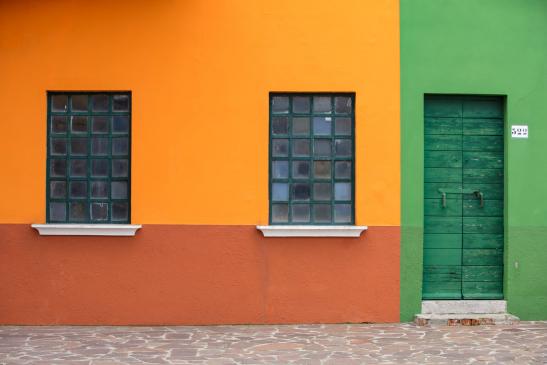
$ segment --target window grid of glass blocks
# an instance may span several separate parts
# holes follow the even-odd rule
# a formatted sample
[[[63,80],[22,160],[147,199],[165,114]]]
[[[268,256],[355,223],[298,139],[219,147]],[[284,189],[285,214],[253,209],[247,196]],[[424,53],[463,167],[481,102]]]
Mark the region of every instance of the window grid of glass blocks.
[[[130,222],[130,146],[131,124],[131,94],[126,92],[109,93],[105,92],[50,92],[47,97],[48,107],[47,203],[46,214],[48,223],[94,223],[121,224]]]
[[[322,94],[270,93],[270,224],[315,225],[354,225],[354,147],[355,95],[350,93]]]

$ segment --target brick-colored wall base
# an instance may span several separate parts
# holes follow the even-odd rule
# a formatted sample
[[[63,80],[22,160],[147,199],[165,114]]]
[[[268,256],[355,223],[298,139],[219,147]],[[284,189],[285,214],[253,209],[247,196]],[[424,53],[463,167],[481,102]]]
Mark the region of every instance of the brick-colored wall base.
[[[396,322],[399,318],[399,227],[371,227],[359,238],[265,238],[252,226],[218,226],[146,225],[133,237],[67,237],[39,236],[29,225],[17,224],[0,224],[0,324],[228,324],[261,323],[362,322]]]

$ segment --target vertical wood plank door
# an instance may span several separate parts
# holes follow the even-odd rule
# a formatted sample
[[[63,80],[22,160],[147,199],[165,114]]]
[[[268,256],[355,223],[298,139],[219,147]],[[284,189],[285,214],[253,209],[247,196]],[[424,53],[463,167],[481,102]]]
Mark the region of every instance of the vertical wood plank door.
[[[503,199],[504,143],[503,100],[498,97],[456,96],[436,96],[425,97],[424,124],[424,253],[423,299],[503,299]]]

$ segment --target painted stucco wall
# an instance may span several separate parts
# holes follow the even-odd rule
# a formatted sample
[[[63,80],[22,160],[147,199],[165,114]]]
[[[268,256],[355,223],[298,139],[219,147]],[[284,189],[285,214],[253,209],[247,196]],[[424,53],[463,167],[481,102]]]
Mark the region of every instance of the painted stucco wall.
[[[356,224],[398,226],[400,217],[399,190],[399,17],[398,0],[380,2],[345,0],[334,6],[329,2],[283,0],[274,2],[247,0],[227,1],[101,1],[0,1],[0,107],[2,111],[3,140],[0,144],[0,161],[11,178],[0,180],[5,199],[0,206],[0,223],[44,222],[45,218],[46,90],[132,90],[132,222],[148,224],[268,224],[268,96],[271,91],[356,92]]]
[[[423,113],[424,93],[455,94],[489,94],[506,96],[505,195],[505,262],[504,289],[509,311],[523,319],[547,319],[547,162],[547,1],[541,0],[401,0],[401,55],[402,219],[401,276],[401,320],[407,321],[420,311],[422,272],[423,230]],[[527,140],[510,139],[510,124],[529,124],[530,136]]]
[[[0,192],[0,323],[51,324],[174,324],[398,321],[399,313],[399,270],[400,176],[399,4],[397,0],[373,1],[258,1],[254,0],[106,1],[22,1],[0,1],[0,100],[2,139],[0,146]],[[265,239],[254,225],[268,223],[268,104],[271,91],[328,92],[355,92],[356,98],[356,224],[371,227],[358,239]],[[41,237],[29,225],[45,222],[46,166],[46,91],[130,90],[132,94],[131,222],[144,225],[135,238]]]
[[[399,227],[371,227],[367,233],[358,239],[334,238],[264,238],[253,226],[147,225],[134,237],[94,237],[38,236],[29,226],[18,224],[1,224],[0,229],[1,245],[0,262],[0,324],[107,324],[111,325],[172,324],[323,323],[356,322],[397,322],[399,309],[398,294],[399,259],[398,255]]]

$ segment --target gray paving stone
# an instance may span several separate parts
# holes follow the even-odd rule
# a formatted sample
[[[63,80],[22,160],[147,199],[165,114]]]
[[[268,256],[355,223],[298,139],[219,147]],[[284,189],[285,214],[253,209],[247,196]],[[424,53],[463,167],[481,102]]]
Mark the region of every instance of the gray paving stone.
[[[374,364],[547,364],[547,321],[541,322],[524,322],[510,326],[487,326],[465,327],[433,326],[425,328],[410,324],[374,324],[227,326],[134,327],[74,327],[70,326],[42,327],[0,326],[0,364],[20,365],[57,364],[119,365],[150,364],[222,364],[333,364],[337,365]]]

